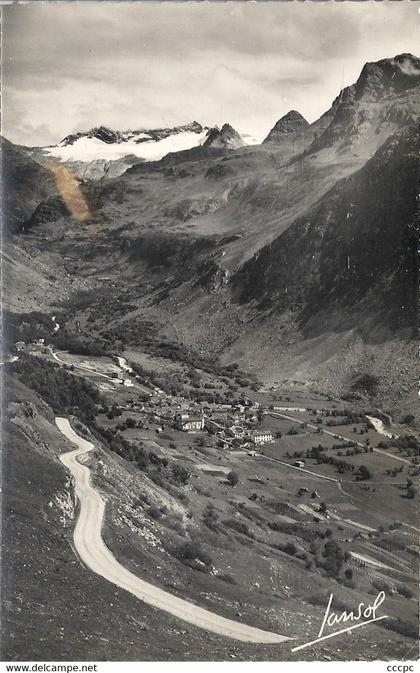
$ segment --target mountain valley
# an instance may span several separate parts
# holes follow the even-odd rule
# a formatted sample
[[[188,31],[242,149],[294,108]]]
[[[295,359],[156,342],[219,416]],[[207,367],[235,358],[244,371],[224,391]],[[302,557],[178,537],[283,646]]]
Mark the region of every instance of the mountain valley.
[[[233,130],[209,132],[203,146],[172,152],[157,161],[142,161],[115,178],[86,181],[73,176],[66,162],[58,170],[67,174],[52,196],[42,194],[20,215],[10,206],[16,232],[8,253],[23,244],[28,255],[54,260],[53,266],[68,292],[68,276],[75,288],[108,288],[113,296],[129,298],[131,312],[118,318],[118,329],[138,315],[159,319],[173,340],[227,363],[233,359],[248,369],[262,372],[267,381],[296,380],[334,393],[345,392],[359,372],[363,349],[371,363],[371,373],[379,376],[382,403],[386,405],[391,381],[396,381],[396,370],[389,364],[394,352],[402,364],[403,405],[415,394],[416,380],[406,366],[412,356],[416,304],[415,209],[417,190],[417,129],[415,121],[419,106],[419,61],[413,56],[403,55],[365,66],[356,84],[343,90],[327,113],[310,125],[295,110],[279,120],[262,145],[229,149],[216,138]],[[127,140],[100,128],[92,139],[105,147],[124,145]],[[10,178],[22,199],[29,176],[26,168]],[[97,334],[112,323],[112,315],[99,316],[89,325]],[[51,181],[27,158],[27,165],[39,172],[39,182],[51,193]],[[86,137],[78,134],[63,140],[63,149],[71,148]],[[299,359],[298,375],[293,377],[289,361],[291,352]],[[178,131],[199,134],[203,128],[195,123]],[[337,369],[337,358],[344,350],[353,355]],[[10,307],[19,300],[10,293]],[[165,134],[154,132],[160,143]]]
[[[355,637],[326,640],[296,652],[292,649],[316,638],[332,591],[337,611],[351,610],[385,592],[387,619],[357,631],[358,649],[364,659],[413,659],[418,637],[418,477],[419,431],[417,358],[418,122],[420,107],[420,60],[409,53],[365,65],[356,83],[342,90],[325,114],[311,124],[295,109],[280,117],[262,143],[250,145],[229,123],[210,128],[196,122],[171,128],[117,131],[101,126],[70,134],[54,147],[22,147],[2,139],[4,187],[4,330],[2,368],[5,382],[4,559],[3,657],[9,660],[45,658],[141,661],[342,661],[354,658]],[[194,622],[199,607],[244,629],[276,634],[277,641],[244,641]],[[118,566],[155,591],[156,603],[125,587],[112,574]],[[76,537],[90,502],[103,509],[93,536]],[[113,570],[101,573],[89,559],[91,537]],[[164,607],[180,597],[186,606],[184,619]],[[70,452],[89,444],[74,460],[86,483],[71,470]]]

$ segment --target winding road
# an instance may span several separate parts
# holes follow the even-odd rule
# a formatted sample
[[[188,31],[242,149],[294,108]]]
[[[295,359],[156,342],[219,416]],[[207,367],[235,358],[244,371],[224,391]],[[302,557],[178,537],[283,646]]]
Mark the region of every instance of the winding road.
[[[79,448],[61,455],[60,459],[75,478],[75,492],[80,505],[80,512],[74,531],[74,546],[81,559],[90,570],[117,586],[129,592],[145,603],[168,613],[186,622],[221,636],[249,643],[279,643],[294,639],[289,637],[256,628],[228,619],[171,594],[141,579],[126,569],[118,562],[105,544],[101,533],[104,518],[105,504],[102,498],[90,483],[88,467],[79,462],[78,458],[94,449],[94,445],[76,433],[66,418],[56,417],[56,424],[61,432]]]

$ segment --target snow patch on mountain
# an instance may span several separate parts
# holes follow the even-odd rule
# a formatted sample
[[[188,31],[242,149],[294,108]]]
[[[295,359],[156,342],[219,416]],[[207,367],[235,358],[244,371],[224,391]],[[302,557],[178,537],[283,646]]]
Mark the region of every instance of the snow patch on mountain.
[[[112,143],[105,142],[95,137],[81,136],[73,142],[68,144],[45,147],[44,151],[48,156],[56,158],[62,161],[80,161],[87,162],[101,159],[109,161],[121,159],[128,155],[133,155],[141,159],[148,161],[160,160],[165,155],[171,152],[177,152],[199,146],[206,140],[208,129],[204,129],[200,132],[186,131],[169,135],[161,139],[156,140],[146,133],[137,134],[132,138],[125,141]]]

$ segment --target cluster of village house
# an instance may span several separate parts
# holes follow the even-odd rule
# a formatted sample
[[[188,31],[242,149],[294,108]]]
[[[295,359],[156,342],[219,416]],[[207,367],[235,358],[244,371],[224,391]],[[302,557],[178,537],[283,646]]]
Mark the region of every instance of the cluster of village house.
[[[243,404],[230,405],[226,404],[209,404],[205,406],[193,405],[183,401],[178,402],[172,398],[167,400],[161,399],[157,404],[158,408],[154,416],[155,420],[171,426],[176,429],[189,433],[195,433],[207,430],[216,436],[228,446],[234,442],[244,444],[251,442],[256,445],[260,445],[274,441],[274,435],[269,429],[257,429],[259,403],[248,400]]]
[[[189,433],[201,432],[207,430],[216,436],[228,446],[236,440],[235,444],[239,443],[245,445],[249,442],[255,445],[261,445],[274,441],[274,435],[269,429],[257,429],[259,404],[260,403],[246,399],[244,404],[209,404],[205,406],[193,405],[183,400],[178,401],[172,397],[165,397],[164,392],[156,387],[155,393],[147,404],[157,422],[169,425],[176,429]],[[15,351],[20,352],[26,350],[48,353],[50,349],[42,338],[29,345],[22,341],[15,343]],[[132,381],[125,374],[134,372],[120,357],[121,371],[111,374],[117,381],[127,386],[133,386]],[[145,410],[144,404],[141,410]]]
[[[26,344],[24,341],[19,341],[15,342],[14,349],[16,352],[20,352],[29,351],[27,352],[35,351],[43,353],[49,353],[49,347],[45,345],[45,338],[40,338],[31,343]]]

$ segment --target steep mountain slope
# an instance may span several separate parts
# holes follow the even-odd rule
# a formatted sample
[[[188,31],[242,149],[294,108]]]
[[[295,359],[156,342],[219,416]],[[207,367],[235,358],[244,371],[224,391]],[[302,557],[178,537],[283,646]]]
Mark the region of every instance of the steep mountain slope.
[[[4,221],[9,231],[16,231],[31,215],[39,203],[57,191],[53,174],[34,161],[16,146],[11,143],[5,138],[1,138],[1,149],[4,199],[3,203],[4,213]]]
[[[242,303],[246,315],[253,315],[246,338],[241,336],[229,349],[231,359],[253,353],[255,368],[260,367],[271,381],[287,378],[302,382],[310,381],[336,393],[343,393],[351,387],[354,376],[367,372],[377,376],[381,383],[380,397],[389,404],[414,406],[417,382],[409,361],[414,358],[417,296],[417,270],[416,247],[418,236],[414,218],[418,188],[417,129],[412,125],[391,137],[362,169],[341,181],[316,204],[303,218],[299,218],[290,228],[243,266],[232,281],[238,301]],[[258,343],[265,344],[261,350],[256,347]],[[255,320],[255,308],[260,319]]]
[[[383,313],[381,323],[390,329],[415,325],[416,239],[414,217],[418,185],[417,166],[418,128],[411,126],[390,137],[361,170],[337,183],[314,207],[269,245],[244,265],[231,281],[241,302],[258,301],[282,311],[293,307],[297,310],[303,324],[309,323],[312,333],[318,320],[319,329],[325,328],[327,322],[334,325],[337,310],[346,319],[360,302]]]
[[[384,59],[375,63],[366,63],[356,83],[342,90],[333,103],[330,111],[312,126],[317,127],[315,139],[308,152],[312,152],[336,145],[339,151],[368,152],[376,148],[398,127],[418,121],[419,115],[419,94],[420,60],[411,54],[402,54],[390,59]]]
[[[419,62],[414,56],[403,55],[365,66],[356,84],[344,90],[321,118],[309,126],[294,111],[279,121],[264,144],[232,150],[221,142],[170,153],[158,161],[143,161],[116,178],[77,186],[84,208],[70,209],[71,217],[52,199],[42,202],[28,224],[25,244],[28,250],[59,256],[62,271],[98,290],[103,276],[112,284],[114,295],[129,298],[130,313],[120,312],[115,325],[109,314],[93,323],[98,330],[123,327],[139,316],[152,318],[157,328],[189,347],[227,360],[240,360],[259,371],[267,380],[294,378],[337,390],[347,386],[353,370],[364,358],[364,348],[373,348],[375,358],[396,338],[402,361],[412,356],[409,345],[414,311],[414,234],[411,228],[416,200],[416,133],[412,123],[420,111]],[[68,148],[79,142],[98,142],[105,147],[124,146],[128,143],[99,129],[100,138],[72,139]],[[343,360],[343,349],[353,354],[350,362]],[[338,365],[337,353],[346,364]]]
[[[76,160],[69,160],[63,161],[58,158],[52,157],[39,152],[31,152],[31,156],[39,163],[48,169],[54,169],[58,167],[62,167],[69,171],[75,177],[84,181],[97,180],[104,178],[111,178],[120,176],[129,168],[142,162],[144,160],[132,154],[129,154],[120,158],[107,160],[108,159]]]
[[[54,412],[40,396],[17,379],[6,375],[8,398],[4,403],[2,466],[4,481],[2,500],[2,626],[1,657],[7,661],[88,659],[145,661],[176,660],[226,660],[234,650],[239,658],[258,660],[278,657],[278,646],[243,644],[240,649],[235,641],[219,637],[181,621],[136,599],[130,592],[121,589],[86,568],[75,555],[73,545],[73,530],[78,511],[72,478],[59,459],[60,455],[75,448],[59,431],[54,421]],[[89,459],[107,506],[107,519],[103,534],[115,545],[113,551],[136,575],[143,576],[173,593],[186,585],[197,602],[206,604],[207,600],[200,592],[215,593],[200,572],[195,572],[166,553],[157,538],[149,532],[151,517],[144,516],[143,522],[134,524],[139,513],[140,498],[157,490],[144,474],[114,454],[100,449]],[[234,619],[232,604],[249,599],[247,586],[238,594],[238,588],[225,583],[226,601]],[[214,587],[223,593],[224,584],[214,576]],[[167,528],[162,530],[162,538],[166,540],[175,533]],[[181,506],[166,492],[166,499],[183,511]],[[156,567],[161,572],[164,567],[161,578],[156,578]],[[207,607],[220,611],[219,605]]]

